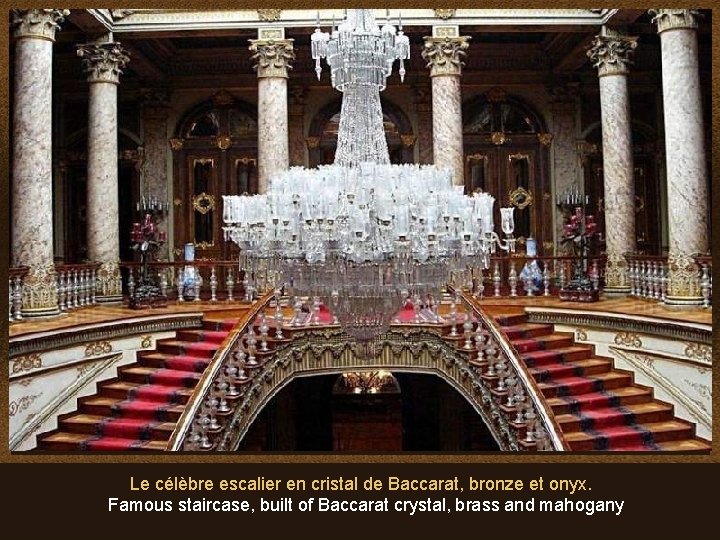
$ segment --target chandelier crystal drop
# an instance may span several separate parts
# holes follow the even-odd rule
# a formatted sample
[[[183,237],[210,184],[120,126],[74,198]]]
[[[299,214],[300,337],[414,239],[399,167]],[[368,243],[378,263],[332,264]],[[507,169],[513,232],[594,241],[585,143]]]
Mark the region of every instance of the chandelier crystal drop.
[[[409,58],[409,39],[388,22],[381,29],[376,23],[371,10],[349,9],[345,20],[329,34],[317,29],[310,40],[319,78],[321,57],[330,65],[332,85],[343,94],[337,151],[334,164],[311,169],[294,167],[270,179],[268,192],[256,196],[223,196],[224,236],[241,248],[240,266],[247,278],[250,292],[271,286],[285,289],[296,298],[294,322],[301,315],[303,301],[310,314],[304,323],[321,324],[321,306],[325,306],[345,332],[360,345],[360,354],[375,356],[374,340],[386,330],[399,311],[404,323],[441,322],[436,310],[441,292],[452,274],[463,274],[463,285],[472,280],[471,268],[489,266],[489,257],[498,248],[514,252],[513,208],[501,208],[502,229],[508,238],[503,243],[494,231],[494,199],[488,192],[464,196],[463,186],[453,186],[451,171],[430,166],[389,164],[379,92],[383,90],[395,60],[400,60],[400,76],[404,75],[403,60]]]

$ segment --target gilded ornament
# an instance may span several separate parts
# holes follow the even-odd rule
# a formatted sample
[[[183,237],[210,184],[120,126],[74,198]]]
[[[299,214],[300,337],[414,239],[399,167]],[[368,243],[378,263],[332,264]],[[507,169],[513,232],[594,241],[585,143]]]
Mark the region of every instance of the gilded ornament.
[[[434,15],[444,20],[447,20],[451,18],[456,14],[457,10],[458,9],[434,9]]]
[[[605,274],[606,288],[624,288],[629,286],[628,266],[625,257],[621,255],[613,253],[608,253]]]
[[[576,328],[578,329],[575,329],[575,341],[586,341],[589,339],[585,330],[580,328]]]
[[[553,135],[550,133],[538,133],[537,136],[539,142],[544,146],[549,146],[551,143],[553,139]]]
[[[21,356],[13,360],[12,370],[12,374],[20,373],[26,371],[30,371],[42,367],[42,360],[39,354],[35,353],[36,354],[30,354],[25,356]]]
[[[172,149],[173,150],[178,151],[183,149],[184,145],[184,140],[180,138],[171,138],[170,140],[169,138],[169,143]]]
[[[306,143],[308,148],[311,149],[315,149],[319,148],[320,142],[320,137],[311,136],[306,138]]]
[[[293,47],[293,40],[288,39],[251,40],[250,51],[254,53],[251,58],[254,63],[252,68],[256,71],[259,78],[273,77],[288,78],[288,70],[293,68],[289,63],[295,59],[295,53]]]
[[[627,74],[629,71],[629,67],[632,63],[631,56],[637,46],[637,38],[623,35],[616,31],[603,27],[601,34],[597,35],[592,43],[592,47],[588,50],[587,55],[593,63],[593,67],[598,67],[599,76]]]
[[[464,64],[463,59],[467,54],[466,51],[469,47],[470,36],[462,37],[425,37],[424,46],[422,52],[422,56],[427,62],[426,67],[431,68],[430,77],[441,75],[461,75],[461,69]]]
[[[10,401],[9,406],[9,416],[12,417],[19,413],[25,411],[41,394],[35,394],[33,395],[29,395],[23,396],[16,400]]]
[[[614,344],[624,346],[638,348],[642,348],[642,341],[638,335],[634,333],[630,332],[618,332],[614,338]]]
[[[173,203],[175,207],[179,207],[182,206],[182,199],[180,198],[175,198],[173,202]]]
[[[533,195],[523,187],[521,186],[516,189],[510,192],[509,197],[509,203],[519,209],[523,209],[533,204]]]
[[[680,299],[685,298],[692,299],[701,297],[700,276],[699,268],[692,256],[682,252],[671,252],[668,258],[668,274],[669,280],[668,297]]]
[[[508,139],[505,133],[501,132],[493,132],[490,137],[491,142],[497,146],[502,145],[506,142],[507,142]]]
[[[85,353],[85,357],[90,357],[105,354],[112,352],[113,348],[111,343],[107,341],[98,341],[96,342],[92,342],[86,345]]]
[[[687,343],[684,352],[685,356],[690,359],[699,361],[705,363],[712,364],[712,347],[705,345],[697,343]]]
[[[145,335],[140,337],[141,341],[140,342],[140,348],[145,349],[150,348],[152,345],[152,336],[150,335]]]
[[[279,20],[281,15],[282,9],[258,9],[257,12],[260,20],[266,22],[274,22]]]
[[[130,59],[124,47],[118,42],[109,42],[107,43],[91,43],[81,44],[77,46],[77,54],[82,60],[82,65],[85,72],[90,83],[103,82],[119,84],[119,78]]]
[[[217,147],[223,151],[227,150],[231,145],[232,144],[232,140],[230,136],[226,135],[220,135],[216,137],[216,143]]]
[[[416,136],[413,134],[401,134],[400,137],[402,143],[404,147],[411,147],[415,144],[416,140]]]
[[[203,192],[193,198],[193,206],[194,210],[204,215],[215,208],[215,199],[214,195]]]

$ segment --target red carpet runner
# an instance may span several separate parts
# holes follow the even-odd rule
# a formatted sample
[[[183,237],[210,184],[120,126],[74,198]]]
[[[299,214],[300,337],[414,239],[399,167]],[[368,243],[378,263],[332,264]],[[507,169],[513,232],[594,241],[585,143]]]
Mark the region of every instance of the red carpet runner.
[[[78,399],[78,411],[58,417],[58,430],[38,436],[38,449],[62,451],[75,450],[100,451],[163,450],[194,388],[216,352],[235,324],[235,320],[219,321],[204,320],[202,329],[178,331],[175,339],[158,340],[156,350],[138,351],[136,362],[119,368],[117,378],[99,382],[97,394]]]
[[[558,423],[573,451],[678,451],[683,452],[710,451],[708,443],[696,437],[694,424],[675,418],[672,405],[653,399],[653,389],[634,383],[633,373],[614,368],[613,359],[596,356],[592,346],[575,343],[572,335],[555,332],[553,325],[529,323],[525,314],[495,316],[496,320],[516,349],[553,409]]]

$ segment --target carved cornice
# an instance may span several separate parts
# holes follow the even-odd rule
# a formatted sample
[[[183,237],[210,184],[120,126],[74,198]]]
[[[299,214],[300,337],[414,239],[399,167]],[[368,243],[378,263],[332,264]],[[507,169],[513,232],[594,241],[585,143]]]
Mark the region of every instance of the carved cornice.
[[[702,15],[699,10],[689,9],[652,9],[648,11],[652,17],[652,21],[656,23],[658,28],[658,33],[668,30],[677,29],[696,29],[698,26],[698,20]]]
[[[443,75],[453,75],[457,76],[461,75],[462,67],[464,65],[463,58],[467,55],[466,51],[469,47],[469,41],[471,38],[467,36],[460,37],[425,37],[424,46],[422,52],[422,56],[427,62],[426,67],[430,68],[430,73],[431,77]]]
[[[89,83],[103,82],[119,84],[119,78],[130,59],[126,51],[119,42],[110,42],[106,43],[90,43],[78,45],[77,52],[78,56],[82,58],[82,64]]]
[[[434,14],[438,17],[444,20],[447,20],[451,18],[456,14],[457,10],[458,9],[434,9]]]
[[[592,47],[588,50],[587,55],[591,60],[594,67],[598,68],[599,76],[616,75],[627,74],[632,63],[631,56],[637,46],[637,38],[626,36],[616,31],[603,27],[601,34],[597,35],[592,43]]]
[[[281,9],[257,9],[258,16],[261,21],[268,22],[274,22],[279,20],[281,15],[282,11]]]
[[[257,72],[258,78],[266,78],[271,77],[288,78],[288,70],[293,68],[289,63],[295,59],[295,53],[293,49],[293,39],[281,39],[279,40],[250,40],[250,51],[254,53],[251,59],[254,62],[253,69]]]
[[[160,319],[154,316],[139,321],[111,323],[89,328],[70,328],[56,331],[50,334],[37,336],[27,335],[9,338],[9,358],[15,358],[34,353],[63,348],[95,341],[109,341],[123,337],[140,334],[150,334],[181,329],[198,328],[202,326],[202,314],[194,313],[167,317]]]
[[[31,9],[27,10],[15,9],[12,12],[12,24],[15,28],[15,39],[28,38],[42,39],[54,42],[56,30],[60,28],[60,25],[71,12],[67,9]]]
[[[548,309],[532,308],[527,308],[529,322],[548,324],[558,324],[575,327],[590,328],[596,327],[606,330],[631,332],[637,334],[644,334],[709,345],[712,341],[712,330],[709,326],[705,329],[694,325],[686,325],[668,320],[645,320],[637,318],[630,318],[624,315],[612,315],[601,313],[557,311]]]

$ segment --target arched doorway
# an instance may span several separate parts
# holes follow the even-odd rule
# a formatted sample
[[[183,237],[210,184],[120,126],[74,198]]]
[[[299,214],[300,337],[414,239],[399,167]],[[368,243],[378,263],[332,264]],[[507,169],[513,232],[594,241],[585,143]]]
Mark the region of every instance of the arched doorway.
[[[352,452],[395,451],[497,451],[499,447],[478,413],[462,395],[441,378],[433,375],[392,371],[384,373],[381,378],[391,381],[380,391],[368,392],[345,391],[342,387],[346,374],[315,375],[296,378],[272,398],[254,421],[239,447],[239,451],[348,451]]]
[[[212,98],[192,108],[179,120],[172,143],[174,166],[174,255],[180,256],[185,243],[195,243],[196,259],[219,260],[232,258],[231,245],[223,241],[222,222],[222,196],[230,194],[257,193],[257,113],[255,108],[235,98],[227,92],[219,92]]]
[[[656,133],[652,128],[634,120],[631,125],[631,134],[633,145],[633,152],[635,191],[636,245],[637,252],[652,255],[660,255],[668,249],[662,233],[662,216],[666,214],[666,198],[660,187],[658,164],[659,155],[662,155],[662,149],[658,149]],[[585,192],[596,205],[592,212],[597,215],[598,227],[601,238],[605,238],[604,186],[602,140],[601,126],[598,122],[587,130],[581,146],[581,156],[583,167]],[[604,242],[600,242],[600,249],[604,251]]]
[[[515,206],[515,235],[522,250],[526,239],[531,236],[537,239],[538,249],[542,250],[545,241],[551,242],[553,238],[552,219],[552,201],[544,195],[551,193],[548,166],[548,136],[544,120],[530,105],[500,89],[494,89],[471,99],[463,105],[463,130],[465,161],[465,180],[466,192],[487,191],[497,200],[495,222],[500,223],[499,207]]]
[[[342,103],[341,99],[335,99],[320,109],[311,122],[307,141],[309,149],[309,161],[310,167],[333,163],[336,150],[341,107]],[[409,119],[402,109],[388,100],[381,98],[381,103],[383,111],[385,132],[391,163],[395,164],[414,163],[414,147],[416,139]]]

